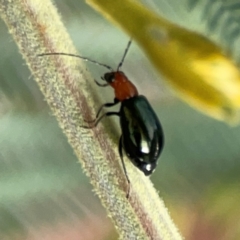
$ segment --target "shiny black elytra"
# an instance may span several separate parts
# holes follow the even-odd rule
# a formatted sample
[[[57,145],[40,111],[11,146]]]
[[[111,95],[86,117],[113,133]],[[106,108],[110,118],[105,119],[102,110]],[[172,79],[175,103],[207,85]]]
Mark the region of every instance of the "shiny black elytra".
[[[122,133],[119,142],[119,153],[127,180],[130,182],[127,173],[123,158],[122,148],[123,149],[131,162],[147,176],[149,176],[155,169],[157,165],[157,161],[162,150],[164,141],[164,137],[162,128],[158,118],[145,96],[139,95],[135,86],[129,80],[122,71],[118,71],[122,65],[131,43],[130,40],[116,71],[113,70],[110,66],[91,60],[87,58],[72,54],[60,53],[48,53],[39,55],[39,56],[48,55],[66,55],[81,58],[85,60],[107,68],[110,72],[105,73],[102,78],[106,83],[102,84],[96,81],[97,85],[103,87],[110,85],[114,90],[115,94],[114,103],[106,103],[101,106],[97,113],[93,127],[97,126],[103,117],[116,115],[120,117],[120,122]],[[100,113],[104,107],[111,107],[121,102],[120,112],[107,112],[100,116]]]
[[[157,161],[160,154],[162,150],[163,144],[163,132],[159,120],[145,96],[139,95],[133,97],[123,101],[121,106],[120,113],[120,122],[122,131],[122,135],[120,140],[120,144],[124,149],[128,157],[136,167],[138,167],[147,177],[153,172],[157,165]],[[123,155],[120,153],[121,157]]]

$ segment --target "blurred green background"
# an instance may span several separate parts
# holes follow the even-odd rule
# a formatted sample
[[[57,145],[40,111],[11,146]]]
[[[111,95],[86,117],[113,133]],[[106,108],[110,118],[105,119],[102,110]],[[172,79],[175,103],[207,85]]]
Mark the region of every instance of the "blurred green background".
[[[74,154],[33,79],[4,23],[0,21],[0,174],[0,239],[63,240],[117,239],[117,233],[84,174]],[[171,215],[185,239],[194,240],[240,240],[240,126],[232,127],[201,114],[179,100],[171,91],[163,79],[157,74],[139,48],[134,43],[124,63],[123,69],[131,80],[136,84],[140,92],[149,98],[162,123],[166,138],[166,144],[157,169],[151,178],[170,211]],[[202,0],[165,0],[144,0],[143,3],[169,19],[187,28],[200,32],[218,43],[239,63],[240,11],[240,1]],[[76,0],[57,0],[55,3],[61,14],[64,23],[80,54],[116,67],[130,38],[105,20],[82,1]],[[104,69],[97,66],[87,65],[96,79],[104,73]],[[109,89],[110,96],[104,96],[107,100],[112,99],[112,90]]]

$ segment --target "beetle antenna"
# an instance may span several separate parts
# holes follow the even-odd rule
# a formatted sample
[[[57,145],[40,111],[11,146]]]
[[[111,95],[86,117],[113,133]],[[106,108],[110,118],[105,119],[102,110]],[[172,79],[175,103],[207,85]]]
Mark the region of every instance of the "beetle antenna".
[[[130,39],[128,43],[122,58],[118,66],[117,71],[119,71],[119,70],[122,65],[124,61],[126,56],[131,44],[132,40]]]
[[[102,66],[112,71],[114,71],[111,67],[105,64],[101,63],[98,62],[90,59],[86,57],[83,57],[75,54],[71,54],[65,53],[58,52],[54,53],[48,53],[38,54],[37,56],[55,55],[61,55],[74,57],[84,59],[82,60],[88,61],[97,65]]]

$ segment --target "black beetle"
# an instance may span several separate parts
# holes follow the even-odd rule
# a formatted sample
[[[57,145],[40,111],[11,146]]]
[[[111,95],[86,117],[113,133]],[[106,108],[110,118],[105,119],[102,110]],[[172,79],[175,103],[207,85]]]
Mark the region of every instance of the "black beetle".
[[[138,95],[137,87],[127,78],[123,72],[119,70],[122,65],[131,43],[131,41],[129,41],[121,61],[120,62],[116,71],[114,71],[110,66],[95,61],[88,58],[79,56],[74,54],[60,53],[51,53],[41,54],[38,56],[49,55],[66,55],[80,58],[104,67],[110,70],[110,72],[105,73],[102,79],[107,82],[103,84],[96,81],[97,85],[104,87],[110,85],[114,90],[115,94],[114,103],[107,103],[102,105],[99,110],[94,121],[94,127],[98,124],[103,117],[108,116],[116,115],[120,117],[120,122],[122,133],[119,143],[119,152],[126,177],[130,183],[123,159],[122,148],[133,164],[147,176],[151,175],[157,165],[157,161],[163,147],[164,141],[164,137],[162,128],[158,118],[145,96]],[[119,112],[107,112],[99,117],[101,110],[105,107],[111,107],[121,102],[121,107]]]

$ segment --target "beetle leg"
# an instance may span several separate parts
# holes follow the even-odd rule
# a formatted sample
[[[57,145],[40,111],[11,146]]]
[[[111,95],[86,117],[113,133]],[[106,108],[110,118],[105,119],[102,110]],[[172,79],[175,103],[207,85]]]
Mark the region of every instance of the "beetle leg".
[[[130,182],[127,172],[125,164],[123,158],[122,147],[123,149],[122,144],[122,134],[119,140],[119,143],[118,148],[119,154],[121,161],[124,173],[126,177],[128,184],[128,188],[126,196],[127,200],[129,198],[130,188]]]
[[[106,113],[105,113],[98,118],[92,126],[81,126],[82,128],[86,128],[90,129],[96,127],[98,124],[104,117],[116,115],[116,116],[120,116],[119,112],[108,112]]]
[[[101,106],[100,107],[98,111],[97,112],[95,119],[89,121],[85,120],[84,121],[88,123],[92,123],[96,121],[99,116],[100,113],[104,107],[110,107],[114,106],[119,103],[119,100],[115,98],[113,103],[106,103]]]
[[[103,87],[109,86],[109,84],[108,83],[102,84],[98,82],[98,81],[94,79],[95,82],[98,86]]]

